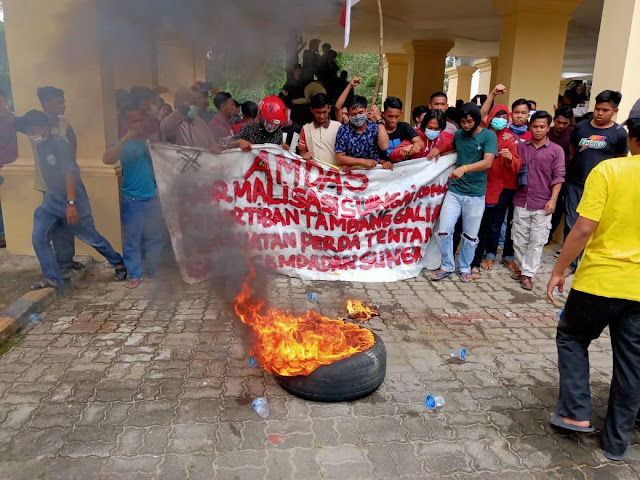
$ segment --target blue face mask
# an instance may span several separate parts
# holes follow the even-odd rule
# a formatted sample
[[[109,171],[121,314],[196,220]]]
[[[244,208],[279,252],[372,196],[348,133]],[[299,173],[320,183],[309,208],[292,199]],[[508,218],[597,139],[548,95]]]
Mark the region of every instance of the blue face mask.
[[[503,118],[493,118],[491,122],[491,128],[492,128],[497,131],[501,131],[507,127],[507,119]]]
[[[509,128],[509,129],[514,133],[518,135],[523,135],[527,132],[528,128],[526,125],[518,126],[511,124],[510,123]]]
[[[198,107],[194,105],[191,105],[187,114],[187,118],[192,121],[193,120],[197,117],[198,113]]]
[[[426,138],[432,141],[436,139],[440,135],[441,131],[439,130],[432,130],[426,129],[425,132]]]

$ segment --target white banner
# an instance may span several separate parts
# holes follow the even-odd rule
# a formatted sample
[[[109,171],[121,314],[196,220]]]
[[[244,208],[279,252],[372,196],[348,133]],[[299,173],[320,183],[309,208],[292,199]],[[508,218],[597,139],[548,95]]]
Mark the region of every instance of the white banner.
[[[332,280],[370,282],[389,282],[415,277],[425,268],[434,269],[440,265],[440,253],[432,233],[447,187],[448,175],[456,161],[455,154],[443,156],[438,163],[421,159],[402,162],[391,171],[378,167],[372,170],[355,170],[347,174],[320,162],[307,161],[274,145],[256,145],[251,152],[231,151],[218,155],[199,149],[156,143],[150,146],[160,198],[178,264],[185,283],[196,283],[209,277],[211,255],[222,247],[219,238],[222,232],[225,244],[244,245],[249,248],[254,262],[281,273],[306,280]]]

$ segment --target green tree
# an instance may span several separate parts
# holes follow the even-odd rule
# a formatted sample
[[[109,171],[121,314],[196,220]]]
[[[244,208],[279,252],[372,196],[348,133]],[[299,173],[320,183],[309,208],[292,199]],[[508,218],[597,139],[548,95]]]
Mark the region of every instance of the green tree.
[[[347,71],[349,79],[358,76],[362,78],[362,83],[357,89],[356,93],[365,97],[370,102],[373,95],[378,72],[379,58],[379,54],[355,53],[341,53],[338,53],[337,60],[342,69]],[[382,101],[383,82],[381,78],[380,89],[376,103],[380,106]]]

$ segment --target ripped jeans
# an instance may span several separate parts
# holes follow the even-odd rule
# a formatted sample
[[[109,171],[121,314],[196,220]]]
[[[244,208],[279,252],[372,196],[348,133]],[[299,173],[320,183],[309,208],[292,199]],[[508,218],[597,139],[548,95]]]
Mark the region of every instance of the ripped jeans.
[[[476,247],[478,243],[478,235],[485,207],[485,197],[476,197],[461,195],[448,191],[445,197],[440,214],[438,236],[442,257],[441,269],[452,273],[455,269],[455,261],[453,247],[453,232],[458,219],[461,215],[463,228],[459,259],[459,273],[471,273],[471,264],[474,258]]]

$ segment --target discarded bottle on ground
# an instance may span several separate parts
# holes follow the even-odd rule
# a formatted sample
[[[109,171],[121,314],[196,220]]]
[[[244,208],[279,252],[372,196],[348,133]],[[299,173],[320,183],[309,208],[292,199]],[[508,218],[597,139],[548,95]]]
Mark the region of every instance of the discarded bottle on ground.
[[[467,350],[466,348],[462,348],[459,350],[452,350],[449,355],[453,358],[457,358],[462,361],[466,361]]]
[[[40,318],[38,314],[34,313],[29,316],[30,323],[39,324],[40,322]]]
[[[255,399],[252,403],[252,407],[261,418],[267,418],[269,415],[269,406],[265,397],[260,397]]]
[[[308,292],[307,296],[308,300],[312,301],[316,301],[319,305],[321,302],[320,296],[317,293],[313,292]]]
[[[248,362],[251,367],[257,367],[259,363],[258,360],[255,356],[250,356]]]
[[[435,410],[445,404],[443,397],[439,396],[434,396],[430,394],[425,398],[425,404],[429,410]]]

